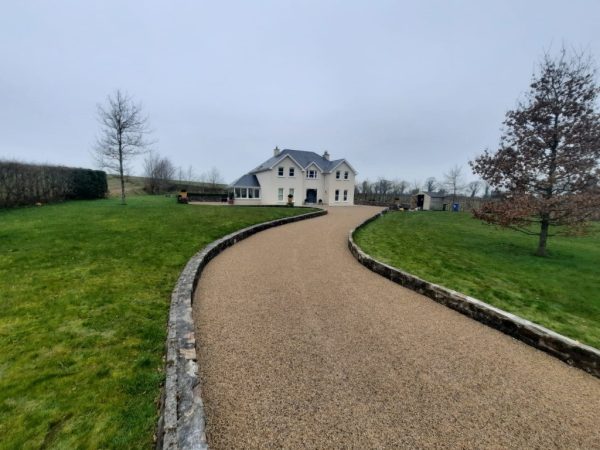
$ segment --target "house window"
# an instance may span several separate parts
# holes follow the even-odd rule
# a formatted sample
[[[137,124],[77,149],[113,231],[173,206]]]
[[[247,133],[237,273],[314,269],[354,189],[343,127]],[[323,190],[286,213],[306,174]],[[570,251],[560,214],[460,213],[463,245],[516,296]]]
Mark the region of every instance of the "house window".
[[[289,188],[289,195],[294,196],[294,188]]]
[[[339,201],[339,190],[335,190],[335,200],[336,202]]]
[[[279,177],[283,177],[284,175],[284,167],[278,167],[278,175]]]
[[[295,171],[294,167],[290,167],[289,170],[289,177],[294,177],[295,175]]]
[[[340,171],[336,171],[336,179],[340,179],[340,175],[341,173]]]
[[[283,201],[284,189],[282,188],[278,188],[278,201]]]
[[[308,170],[307,173],[307,178],[312,179],[316,179],[317,177],[317,171],[315,170]]]
[[[234,194],[235,198],[244,199],[256,199],[260,198],[260,189],[258,188],[241,188],[238,187],[234,188]]]
[[[349,176],[349,172],[347,171],[345,171],[344,174],[344,179],[347,180]]]
[[[343,201],[347,201],[348,199],[348,190],[344,190],[343,193]]]

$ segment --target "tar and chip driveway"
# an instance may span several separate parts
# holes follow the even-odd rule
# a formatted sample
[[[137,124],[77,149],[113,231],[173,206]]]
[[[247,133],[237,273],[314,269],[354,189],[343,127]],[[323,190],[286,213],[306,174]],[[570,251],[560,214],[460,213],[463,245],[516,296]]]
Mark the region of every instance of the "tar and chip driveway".
[[[331,449],[336,448],[600,448],[600,380],[387,280],[360,265],[347,250],[347,232],[379,209],[367,207],[330,208],[328,215],[264,231],[229,248],[206,266],[196,292],[194,312],[210,449],[287,448]]]

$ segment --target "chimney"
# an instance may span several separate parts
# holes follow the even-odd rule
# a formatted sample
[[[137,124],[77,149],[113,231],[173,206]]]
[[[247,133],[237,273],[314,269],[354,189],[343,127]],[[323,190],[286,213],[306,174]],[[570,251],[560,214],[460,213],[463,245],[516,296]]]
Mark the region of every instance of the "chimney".
[[[325,150],[322,157],[327,160],[329,161],[330,160],[330,156],[328,151]]]
[[[280,153],[280,149],[276,146],[274,150],[273,149],[273,154],[275,157],[279,155]]]

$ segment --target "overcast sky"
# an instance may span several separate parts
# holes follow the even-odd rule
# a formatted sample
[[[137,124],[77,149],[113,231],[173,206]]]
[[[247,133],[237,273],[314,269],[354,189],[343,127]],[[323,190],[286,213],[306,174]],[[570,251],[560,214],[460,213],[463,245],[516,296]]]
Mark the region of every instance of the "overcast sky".
[[[487,147],[496,147],[504,114],[525,92],[537,62],[546,49],[558,50],[562,43],[588,51],[600,61],[600,0],[436,1],[210,1],[3,1],[0,17],[0,158],[88,167],[95,165],[90,152],[97,133],[96,106],[118,87],[142,102],[154,131],[155,149],[178,166],[192,165],[197,174],[216,166],[228,183],[271,156],[274,147],[330,152],[333,158],[346,158],[359,171],[359,179],[382,177],[412,181],[441,175],[456,164],[468,169],[467,161]],[[134,165],[134,174],[141,174],[142,156]]]

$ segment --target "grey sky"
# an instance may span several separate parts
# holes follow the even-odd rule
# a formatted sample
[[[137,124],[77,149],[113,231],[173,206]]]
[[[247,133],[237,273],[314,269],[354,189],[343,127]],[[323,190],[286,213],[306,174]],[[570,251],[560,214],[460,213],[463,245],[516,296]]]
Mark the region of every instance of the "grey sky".
[[[299,1],[207,2],[191,1],[41,1],[3,2],[0,15],[0,157],[87,167],[93,167],[90,151],[97,132],[96,105],[117,87],[123,89],[142,102],[157,138],[156,150],[181,166],[192,165],[198,174],[215,165],[229,182],[271,156],[273,147],[329,151],[333,158],[346,157],[359,172],[359,179],[383,177],[418,180],[441,175],[455,164],[467,167],[467,161],[486,147],[496,147],[504,114],[526,89],[536,63],[547,48],[558,49],[563,43],[588,51],[600,62],[600,2],[596,0],[465,1]],[[133,167],[139,173],[143,157]]]

